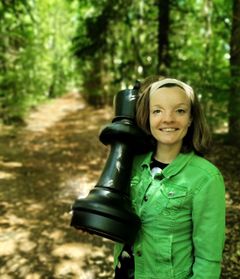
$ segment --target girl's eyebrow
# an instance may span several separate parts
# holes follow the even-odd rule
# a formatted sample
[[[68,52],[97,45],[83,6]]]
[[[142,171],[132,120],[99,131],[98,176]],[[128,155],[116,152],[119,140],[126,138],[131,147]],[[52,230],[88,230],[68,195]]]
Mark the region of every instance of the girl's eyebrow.
[[[189,106],[189,104],[187,103],[179,103],[173,106],[175,107],[184,105],[185,106]],[[162,105],[160,104],[156,104],[152,105],[152,107],[162,107]]]
[[[176,106],[180,106],[183,105],[188,106],[190,104],[186,103],[178,103],[180,104],[176,104]]]

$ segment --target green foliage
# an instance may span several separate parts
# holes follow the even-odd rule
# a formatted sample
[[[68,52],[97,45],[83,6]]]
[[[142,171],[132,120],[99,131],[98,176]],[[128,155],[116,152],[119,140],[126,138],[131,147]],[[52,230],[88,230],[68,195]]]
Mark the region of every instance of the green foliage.
[[[79,16],[78,20],[79,24],[78,31],[73,41],[73,51],[78,60],[79,71],[83,78],[82,86],[84,95],[89,102],[97,105],[111,101],[112,96],[116,93],[112,85],[116,81],[115,73],[117,73],[114,68],[115,64],[114,58],[115,52],[115,47],[114,36],[112,39],[110,34],[114,35],[118,31],[111,28],[116,24],[121,28],[125,25],[121,23],[126,21],[126,15],[124,14],[131,2],[131,1],[116,0],[112,1],[108,0],[102,1],[91,0],[87,1],[79,1]],[[122,47],[127,48],[126,44],[122,43]],[[122,74],[119,79],[122,80]],[[117,39],[119,41],[119,33]],[[122,51],[116,49],[117,52]],[[118,83],[118,89],[120,87]]]
[[[222,0],[208,1],[180,1],[181,5],[173,7],[172,11],[172,34],[170,35],[172,64],[169,70],[170,74],[186,80],[192,85],[201,97],[202,102],[212,127],[219,128],[223,123],[227,121],[227,108],[228,94],[230,82],[229,61],[229,54],[230,46],[229,46],[231,31],[231,5]],[[183,21],[179,20],[184,17]]]
[[[136,79],[141,79],[148,75],[157,73],[156,69],[159,62],[157,57],[158,41],[158,2],[151,0],[146,2],[142,0],[123,1],[119,0],[111,1],[99,1],[93,0],[79,1],[79,13],[77,34],[74,40],[74,52],[78,60],[79,68],[83,78],[82,86],[87,99],[91,95],[98,95],[105,100],[105,96],[111,97],[123,86],[131,86]],[[191,0],[170,1],[170,19],[169,48],[170,66],[167,70],[167,75],[176,77],[184,80],[192,85],[200,96],[212,127],[219,128],[228,118],[227,106],[230,81],[229,60],[231,28],[231,1],[217,0],[208,1],[202,0],[195,1]],[[97,66],[101,63],[101,67]]]
[[[160,1],[127,0],[34,0],[22,1],[0,1],[0,8],[0,44],[0,115],[6,121],[21,116],[27,108],[44,99],[58,96],[65,92],[70,84],[76,83],[88,102],[97,105],[112,103],[113,95],[123,87],[131,87],[136,79],[140,80],[149,75],[158,73],[157,68],[161,61],[158,61],[158,47],[159,14]],[[230,67],[230,51],[232,12],[232,1],[216,0],[178,0],[170,2],[169,46],[166,50],[171,63],[166,70],[167,75],[179,78],[191,84],[200,96],[212,127],[218,129],[228,121],[228,110],[229,92],[232,82]]]
[[[38,1],[30,0],[32,1],[2,1],[0,7],[1,20],[0,21],[0,36],[4,39],[0,41],[1,62],[0,67],[0,115],[4,122],[16,121],[17,119],[21,120],[26,110],[31,106],[44,99],[57,96],[65,93],[66,88],[73,75],[74,69],[69,50],[71,43],[71,38],[74,31],[74,19],[73,8],[65,1],[50,0],[52,1]]]

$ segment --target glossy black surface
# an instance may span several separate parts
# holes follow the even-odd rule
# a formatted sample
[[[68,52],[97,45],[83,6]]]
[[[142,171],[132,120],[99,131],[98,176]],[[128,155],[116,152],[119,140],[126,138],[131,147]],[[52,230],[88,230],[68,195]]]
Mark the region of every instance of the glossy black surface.
[[[72,207],[73,211],[71,225],[77,229],[81,229],[110,239],[119,242],[129,243],[133,242],[141,224],[138,216],[133,212],[129,195],[129,188],[131,171],[134,154],[138,152],[141,148],[145,147],[146,136],[137,126],[135,122],[135,111],[138,94],[138,88],[128,89],[119,92],[115,98],[115,116],[111,123],[101,130],[100,137],[101,142],[112,147],[105,166],[97,184],[85,199],[77,199]]]

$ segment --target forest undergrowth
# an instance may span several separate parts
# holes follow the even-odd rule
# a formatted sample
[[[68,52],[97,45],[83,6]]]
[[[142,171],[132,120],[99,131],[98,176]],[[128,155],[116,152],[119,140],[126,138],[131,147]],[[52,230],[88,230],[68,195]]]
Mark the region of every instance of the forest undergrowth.
[[[13,127],[0,126],[0,211],[1,215],[0,226],[0,277],[4,279],[38,279],[42,278],[87,279],[112,279],[113,273],[112,241],[96,236],[80,232],[70,227],[70,213],[71,205],[78,196],[86,196],[89,191],[96,183],[100,175],[110,149],[99,142],[98,137],[100,129],[112,119],[112,107],[96,108],[87,106],[78,94],[69,94],[50,103],[41,105],[29,113],[25,120],[25,126]],[[214,141],[213,149],[207,158],[218,166],[224,176],[226,186],[227,222],[222,279],[238,279],[240,275],[240,222],[239,218],[240,206],[240,147],[226,144],[223,136],[219,135]]]

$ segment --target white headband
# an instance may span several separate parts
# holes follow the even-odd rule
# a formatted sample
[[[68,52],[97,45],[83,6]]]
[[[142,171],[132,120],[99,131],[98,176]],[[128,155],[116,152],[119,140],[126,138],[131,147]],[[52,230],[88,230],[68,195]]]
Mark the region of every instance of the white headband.
[[[194,97],[194,93],[192,87],[191,87],[187,84],[179,80],[170,78],[167,78],[153,83],[152,84],[150,88],[150,95],[154,92],[161,87],[166,84],[174,84],[178,85],[184,89],[184,90],[187,94],[189,98],[193,101]]]

